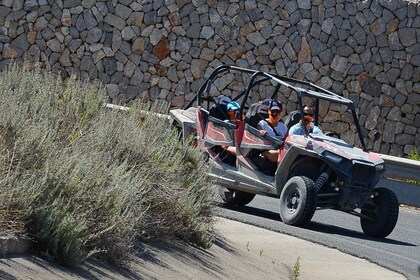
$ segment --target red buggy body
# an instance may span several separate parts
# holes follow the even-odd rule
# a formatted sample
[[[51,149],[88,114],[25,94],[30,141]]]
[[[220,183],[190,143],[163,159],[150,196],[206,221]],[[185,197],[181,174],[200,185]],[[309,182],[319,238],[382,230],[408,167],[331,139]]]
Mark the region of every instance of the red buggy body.
[[[333,209],[349,213],[360,217],[362,230],[369,236],[385,237],[391,233],[397,223],[399,207],[397,198],[391,190],[383,188],[376,188],[380,175],[385,169],[384,162],[378,154],[369,152],[366,148],[354,105],[352,101],[311,83],[258,71],[231,66],[220,66],[213,71],[199,90],[196,96],[185,109],[176,109],[169,111],[173,125],[179,129],[185,142],[193,135],[196,146],[205,154],[211,166],[209,176],[219,188],[219,193],[224,202],[231,206],[242,206],[248,204],[257,195],[264,195],[279,198],[279,211],[282,221],[291,225],[302,226],[309,222],[317,209]],[[303,100],[310,100],[315,106],[315,125],[319,123],[319,109],[323,102],[334,103],[346,109],[353,118],[352,125],[362,148],[351,145],[340,139],[338,133],[313,134],[307,131],[306,135],[288,135],[284,140],[260,134],[255,125],[267,114],[267,101],[251,102],[255,90],[259,89],[260,84],[269,84],[265,88],[273,89],[269,99],[284,99],[282,91],[286,90],[297,99],[298,110],[285,117],[285,124],[289,127],[303,118]],[[216,91],[217,96],[212,96],[212,83],[227,71],[250,77],[245,89],[232,99],[241,103],[237,122],[227,121],[227,116],[223,116],[223,107],[216,102],[221,93]],[[279,150],[279,165],[271,163],[261,155],[262,150]],[[228,153],[223,147],[235,147],[236,154]]]

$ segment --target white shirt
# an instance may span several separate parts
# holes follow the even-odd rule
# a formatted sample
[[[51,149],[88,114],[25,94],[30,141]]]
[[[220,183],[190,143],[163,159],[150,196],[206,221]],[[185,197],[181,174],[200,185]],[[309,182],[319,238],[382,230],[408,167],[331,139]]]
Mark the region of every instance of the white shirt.
[[[274,131],[273,128],[264,120],[260,120],[258,124],[259,127],[267,132],[268,135],[273,137],[278,138],[284,139],[287,132],[287,127],[282,122],[278,122],[278,124],[274,127]],[[277,132],[277,136],[276,134]]]

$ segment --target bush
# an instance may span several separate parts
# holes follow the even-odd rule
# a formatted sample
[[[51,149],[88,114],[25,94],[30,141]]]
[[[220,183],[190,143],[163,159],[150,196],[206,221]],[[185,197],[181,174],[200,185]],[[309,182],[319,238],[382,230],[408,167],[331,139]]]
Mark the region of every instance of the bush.
[[[414,149],[416,150],[412,150],[408,155],[408,158],[412,160],[420,161],[420,157],[419,153],[417,149]],[[415,184],[420,185],[420,181],[412,180],[406,180],[409,182]]]
[[[83,84],[71,78],[64,82],[47,73],[25,70],[12,66],[0,76],[0,201],[0,224],[2,233],[26,234],[33,239],[36,247],[61,263],[71,265],[79,264],[91,255],[113,262],[122,262],[129,257],[138,241],[153,238],[182,240],[204,247],[210,246],[213,236],[213,195],[205,176],[207,171],[197,150],[181,144],[177,135],[169,129],[166,122],[153,114],[145,114],[142,106],[135,106],[128,112],[113,111],[104,108],[105,92],[99,85]]]
[[[412,160],[415,160],[420,161],[420,157],[419,153],[417,149],[414,150],[413,150],[408,154],[408,158]]]

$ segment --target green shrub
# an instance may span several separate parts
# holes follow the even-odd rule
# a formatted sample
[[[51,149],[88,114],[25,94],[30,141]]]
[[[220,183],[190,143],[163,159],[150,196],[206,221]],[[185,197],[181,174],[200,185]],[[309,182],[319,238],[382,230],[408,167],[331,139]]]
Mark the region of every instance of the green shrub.
[[[414,160],[420,161],[420,157],[419,153],[417,149],[414,149],[416,150],[412,150],[408,155],[408,158]]]
[[[420,157],[419,153],[417,149],[414,149],[416,150],[412,150],[408,155],[408,158],[412,160],[420,161]],[[407,180],[407,182],[415,184],[420,185],[420,181],[412,180]]]
[[[214,197],[205,176],[207,170],[197,149],[180,144],[178,135],[169,129],[165,121],[152,114],[144,114],[144,106],[136,105],[128,112],[115,111],[104,108],[105,92],[99,85],[83,84],[71,78],[64,82],[47,73],[24,70],[14,66],[0,75],[0,206],[0,225],[9,225],[3,231],[25,233],[34,240],[35,247],[61,263],[72,265],[79,264],[92,255],[113,262],[121,262],[129,258],[137,243],[147,239],[175,239],[206,247],[210,246],[213,236],[213,221]]]

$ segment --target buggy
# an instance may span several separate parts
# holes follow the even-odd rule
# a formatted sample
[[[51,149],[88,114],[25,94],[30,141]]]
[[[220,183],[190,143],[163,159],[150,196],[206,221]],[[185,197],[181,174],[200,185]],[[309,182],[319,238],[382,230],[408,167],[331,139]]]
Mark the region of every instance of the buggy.
[[[368,151],[363,136],[364,131],[359,124],[355,106],[351,100],[309,82],[255,70],[232,66],[222,65],[211,72],[195,96],[184,109],[174,109],[170,111],[170,121],[181,133],[183,141],[193,143],[205,156],[210,165],[209,176],[214,182],[224,203],[229,206],[243,206],[251,202],[256,195],[262,195],[279,198],[279,214],[284,223],[296,226],[303,226],[311,220],[316,210],[325,209],[334,209],[360,217],[361,227],[366,235],[376,237],[386,237],[392,232],[398,219],[399,207],[396,195],[390,189],[376,187],[381,175],[385,170],[384,162],[378,154]],[[311,100],[315,111],[314,120],[315,125],[319,124],[321,110],[335,106],[349,119],[347,126],[353,128],[353,135],[358,137],[353,141],[362,147],[356,147],[341,139],[339,133],[314,134],[306,131],[305,135],[288,135],[283,139],[260,134],[256,124],[267,116],[267,101],[272,99],[297,100],[297,109],[283,117],[285,125],[289,128],[304,118],[303,103]],[[248,79],[236,96],[227,97],[221,93],[219,79],[231,73]],[[240,104],[237,122],[226,121],[226,103],[231,98]],[[273,164],[261,155],[261,151],[274,149],[279,151],[279,164]],[[223,148],[228,147],[235,147],[235,154],[231,154]],[[262,98],[261,89],[271,91]]]

